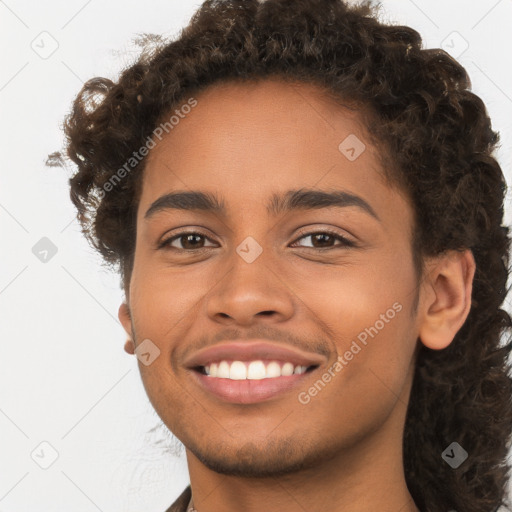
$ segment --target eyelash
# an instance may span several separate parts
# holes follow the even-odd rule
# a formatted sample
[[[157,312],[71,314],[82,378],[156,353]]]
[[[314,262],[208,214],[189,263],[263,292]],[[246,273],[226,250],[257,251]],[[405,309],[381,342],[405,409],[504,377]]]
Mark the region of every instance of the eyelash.
[[[336,232],[326,229],[323,230],[301,233],[299,237],[295,240],[294,244],[303,238],[321,234],[327,234],[340,241],[342,243],[333,247],[320,248],[312,247],[305,247],[305,248],[314,250],[320,252],[328,251],[336,248],[349,247],[356,247],[355,243]],[[159,249],[174,250],[186,252],[203,251],[208,250],[208,247],[204,247],[197,249],[181,249],[174,247],[169,246],[173,241],[189,235],[198,235],[208,240],[210,240],[208,236],[198,231],[184,231],[164,240],[158,246]]]

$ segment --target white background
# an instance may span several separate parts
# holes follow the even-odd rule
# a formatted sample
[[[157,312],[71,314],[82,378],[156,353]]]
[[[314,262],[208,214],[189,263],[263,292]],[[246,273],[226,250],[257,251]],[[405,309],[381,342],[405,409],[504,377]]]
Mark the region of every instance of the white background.
[[[46,155],[63,147],[61,124],[83,82],[96,75],[116,79],[119,71],[134,60],[139,50],[130,41],[140,33],[177,34],[201,2],[188,0],[103,1],[93,0],[37,1],[0,0],[0,37],[2,52],[0,67],[1,184],[0,189],[1,262],[0,267],[0,512],[34,512],[164,511],[189,482],[185,459],[164,451],[155,443],[160,439],[168,447],[170,439],[160,432],[149,436],[148,429],[160,423],[145,394],[134,357],[123,352],[125,336],[116,316],[122,297],[118,276],[109,273],[81,235],[70,199],[65,169],[44,167]],[[457,55],[469,44],[459,58],[470,74],[474,91],[484,99],[496,129],[501,133],[502,146],[496,154],[509,181],[511,172],[512,110],[512,68],[507,64],[512,43],[512,2],[508,0],[383,0],[384,19],[412,26],[422,34],[426,48],[450,45]],[[31,249],[43,237],[49,237],[58,251],[47,263],[40,262]],[[49,58],[42,58],[31,46],[46,47],[59,46]],[[52,449],[40,442],[48,442],[59,456],[47,470],[35,463],[51,463]],[[506,223],[510,224],[511,208],[507,200]]]

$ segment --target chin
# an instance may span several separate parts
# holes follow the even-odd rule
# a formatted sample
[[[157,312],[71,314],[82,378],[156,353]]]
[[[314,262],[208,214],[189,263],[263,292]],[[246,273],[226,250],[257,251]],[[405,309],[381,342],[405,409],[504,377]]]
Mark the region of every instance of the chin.
[[[202,464],[214,472],[226,475],[250,478],[265,478],[281,476],[312,468],[328,455],[314,449],[310,452],[304,453],[304,445],[294,440],[279,440],[270,441],[264,446],[248,442],[239,447],[235,447],[219,443],[214,449],[206,448],[202,450],[195,447],[186,446]],[[300,451],[297,446],[303,446]]]

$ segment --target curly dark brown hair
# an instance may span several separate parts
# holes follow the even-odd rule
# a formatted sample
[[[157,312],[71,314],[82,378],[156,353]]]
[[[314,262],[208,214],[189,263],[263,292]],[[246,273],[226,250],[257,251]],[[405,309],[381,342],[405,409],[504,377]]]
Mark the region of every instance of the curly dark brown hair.
[[[510,507],[506,492],[510,469],[507,459],[512,429],[512,392],[509,361],[511,317],[501,307],[506,295],[509,270],[509,228],[502,225],[506,184],[500,166],[492,155],[498,141],[482,100],[473,93],[466,70],[441,49],[423,49],[420,35],[410,27],[385,24],[378,20],[377,9],[370,1],[351,7],[339,0],[294,0],[292,9],[288,0],[206,0],[177,39],[170,41],[149,34],[135,63],[123,70],[117,82],[98,76],[85,83],[64,123],[66,142],[64,153],[78,167],[70,181],[70,194],[85,236],[104,258],[105,263],[118,271],[127,298],[136,238],[135,222],[145,158],[136,161],[130,173],[125,166],[137,149],[145,145],[159,123],[193,94],[221,81],[258,81],[269,77],[315,84],[335,101],[358,106],[374,143],[379,146],[388,182],[406,192],[414,208],[415,222],[413,253],[421,277],[424,258],[452,250],[471,249],[476,262],[471,308],[466,321],[447,349],[435,351],[420,345],[403,438],[405,475],[409,490],[421,512],[437,512],[452,509],[468,512],[492,512],[503,505]],[[440,455],[454,440],[468,451],[469,457],[458,469],[452,469]]]

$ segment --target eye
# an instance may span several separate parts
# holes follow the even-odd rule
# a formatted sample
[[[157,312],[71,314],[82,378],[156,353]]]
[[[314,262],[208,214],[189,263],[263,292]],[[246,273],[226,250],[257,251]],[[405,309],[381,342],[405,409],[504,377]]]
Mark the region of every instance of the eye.
[[[206,248],[203,246],[201,246],[201,240],[199,239],[209,240],[207,236],[199,232],[190,231],[186,232],[181,232],[173,236],[162,241],[158,248],[167,248],[188,251],[196,250]],[[182,247],[177,247],[172,244],[177,241]]]
[[[312,245],[308,248],[312,248],[318,250],[331,249],[336,247],[336,245],[331,245],[331,243],[337,240],[341,242],[337,247],[355,247],[356,244],[338,233],[332,231],[326,230],[322,231],[312,232],[304,234],[293,244],[296,244],[298,240],[310,238],[312,241]],[[320,244],[320,246],[315,246],[316,243]],[[303,247],[307,247],[309,246],[301,246]]]
[[[157,248],[162,249],[172,249],[180,251],[191,251],[205,249],[216,245],[205,246],[204,243],[210,239],[204,234],[196,231],[185,231],[176,234],[162,241]],[[298,246],[315,249],[319,251],[333,249],[336,247],[355,247],[356,244],[338,233],[327,230],[312,232],[303,234],[292,245],[292,248],[300,240],[309,238],[313,241],[311,246],[300,245]],[[336,241],[340,241],[336,246],[331,244]],[[178,248],[176,243],[180,245]]]

